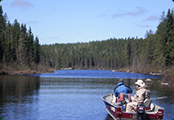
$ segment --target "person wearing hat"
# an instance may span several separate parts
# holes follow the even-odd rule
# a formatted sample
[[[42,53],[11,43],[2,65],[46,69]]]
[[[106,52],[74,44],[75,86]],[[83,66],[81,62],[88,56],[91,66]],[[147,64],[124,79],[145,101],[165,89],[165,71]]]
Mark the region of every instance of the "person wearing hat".
[[[113,98],[112,103],[115,103],[117,98],[121,93],[126,94],[132,93],[132,89],[127,86],[125,86],[124,81],[123,79],[119,79],[118,83],[115,88],[114,90],[114,94]]]
[[[140,80],[136,80],[138,81],[134,83],[138,86],[136,86],[137,91],[136,89],[136,94],[134,96],[134,101],[127,104],[126,111],[127,112],[135,112],[136,110],[136,106],[139,104],[143,104],[144,100],[146,99],[150,99],[150,91],[146,89],[146,86],[144,82],[142,81],[144,80],[138,79]]]

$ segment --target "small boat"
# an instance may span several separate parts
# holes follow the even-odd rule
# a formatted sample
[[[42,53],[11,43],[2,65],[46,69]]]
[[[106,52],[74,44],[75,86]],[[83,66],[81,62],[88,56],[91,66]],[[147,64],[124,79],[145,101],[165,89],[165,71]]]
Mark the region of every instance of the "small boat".
[[[110,116],[115,120],[162,120],[163,118],[164,110],[165,109],[153,103],[152,104],[152,100],[148,101],[149,102],[144,103],[144,108],[140,106],[136,112],[126,112],[126,106],[127,102],[131,101],[128,99],[130,98],[124,98],[124,101],[120,101],[115,103],[112,103],[113,94],[110,94],[103,96],[103,100],[106,106],[106,109]],[[133,98],[131,95],[131,99],[133,100]]]

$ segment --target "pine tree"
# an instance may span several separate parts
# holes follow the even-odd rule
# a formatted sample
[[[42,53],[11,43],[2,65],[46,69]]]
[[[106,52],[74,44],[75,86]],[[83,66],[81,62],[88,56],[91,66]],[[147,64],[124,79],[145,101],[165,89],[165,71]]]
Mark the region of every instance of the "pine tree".
[[[128,38],[127,43],[127,49],[126,47],[127,51],[127,55],[128,65],[130,68],[131,64],[131,56],[132,52],[131,45],[130,38]]]
[[[4,52],[4,48],[5,46],[4,47],[5,38],[5,34],[6,22],[4,17],[3,14],[2,6],[0,6],[0,62],[4,61],[3,60]]]
[[[168,66],[172,65],[173,59],[171,55],[172,49],[173,49],[171,45],[172,43],[173,41],[174,43],[174,39],[172,39],[172,35],[173,31],[174,27],[173,29],[174,25],[174,22],[172,14],[170,11],[170,8],[168,11],[166,24],[166,28],[164,42],[164,52],[165,62],[166,66]]]
[[[27,47],[26,51],[27,61],[29,65],[33,60],[34,62],[33,57],[34,42],[33,44],[34,39],[33,41],[34,37],[31,30],[31,28],[30,26],[28,33],[28,37],[26,43],[26,49]]]
[[[37,62],[37,65],[40,61],[40,46],[38,37],[36,37],[34,43],[34,60],[36,64]]]
[[[26,48],[25,44],[26,32],[26,26],[22,24],[21,26],[20,33],[19,44],[17,50],[17,54],[16,52],[17,56],[17,59],[19,64],[24,65],[26,64],[26,58],[25,54]]]
[[[12,39],[12,26],[10,22],[8,22],[6,30],[5,39],[6,37],[4,46],[6,46],[4,49],[5,54],[4,57],[4,62],[7,63],[11,63],[12,61],[12,57],[14,53],[12,53],[11,45]]]
[[[14,53],[12,57],[14,62],[15,61],[17,60],[16,49],[18,48],[20,35],[20,25],[16,19],[15,18],[14,23],[12,26],[12,52]]]

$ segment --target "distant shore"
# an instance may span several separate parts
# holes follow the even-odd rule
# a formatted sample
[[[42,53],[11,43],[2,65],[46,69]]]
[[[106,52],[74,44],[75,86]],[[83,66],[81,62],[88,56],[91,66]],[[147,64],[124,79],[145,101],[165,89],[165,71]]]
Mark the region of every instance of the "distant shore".
[[[164,70],[165,71],[156,72],[152,72],[154,71],[146,72],[146,73],[135,71],[130,69],[126,69],[122,68],[124,69],[119,69],[116,71],[124,72],[139,73],[145,74],[158,75],[162,76],[162,78],[160,82],[161,82],[161,85],[166,85],[169,86],[167,85],[174,86],[174,72],[172,68]]]

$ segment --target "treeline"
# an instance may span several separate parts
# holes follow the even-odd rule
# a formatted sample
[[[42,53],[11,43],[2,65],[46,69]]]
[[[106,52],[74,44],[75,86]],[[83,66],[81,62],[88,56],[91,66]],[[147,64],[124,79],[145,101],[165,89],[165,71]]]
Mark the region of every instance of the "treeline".
[[[19,67],[19,69],[22,69],[22,67],[26,67],[26,66],[30,68],[31,67],[35,64],[39,64],[40,60],[40,46],[38,37],[33,38],[35,37],[34,36],[32,32],[30,27],[28,31],[25,24],[20,24],[16,19],[12,25],[8,20],[7,22],[7,13],[3,14],[2,6],[0,6],[0,69],[4,68],[4,66],[8,66]],[[14,69],[16,69],[15,67]],[[17,66],[14,66],[15,65]]]
[[[153,33],[151,30],[147,31],[145,39],[134,38],[120,39],[112,38],[107,40],[99,41],[95,41],[87,43],[62,44],[46,45],[41,46],[42,52],[41,50],[42,58],[41,63],[47,66],[53,67],[58,69],[63,68],[72,67],[70,68],[87,69],[99,69],[97,68],[106,69],[110,69],[127,68],[136,71],[145,73],[150,71],[159,72],[174,65],[174,11],[169,9],[167,15],[163,13],[160,24],[158,26],[157,31]]]
[[[136,57],[132,57],[138,55],[137,51],[140,51],[140,48],[142,48],[142,43],[143,39],[133,39],[135,38],[121,39],[111,38],[111,39],[103,41],[98,41],[86,43],[65,44],[44,45],[41,46],[42,50],[42,54],[44,55],[42,63],[43,63],[52,67],[56,67],[57,69],[62,68],[69,68],[67,67],[82,69],[99,69],[97,68],[106,69],[113,69],[120,68],[131,65],[130,61],[136,61]]]

